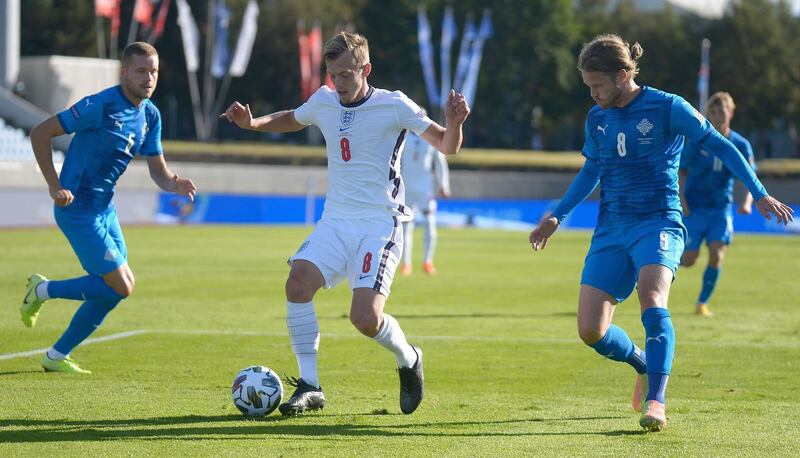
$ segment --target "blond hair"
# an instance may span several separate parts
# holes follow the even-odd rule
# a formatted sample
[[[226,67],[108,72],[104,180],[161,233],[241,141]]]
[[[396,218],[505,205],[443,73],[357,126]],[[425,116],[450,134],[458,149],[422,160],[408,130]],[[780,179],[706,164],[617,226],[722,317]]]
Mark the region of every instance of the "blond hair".
[[[723,108],[729,108],[732,113],[734,111],[736,106],[732,97],[728,92],[721,91],[715,93],[708,99],[707,104],[707,108],[718,105]]]
[[[578,70],[595,71],[611,74],[615,74],[620,70],[625,70],[634,78],[639,72],[637,61],[643,54],[643,48],[636,41],[632,46],[616,34],[605,34],[597,36],[589,42],[584,44],[578,59]]]
[[[327,41],[323,49],[323,54],[325,59],[335,59],[344,53],[350,51],[353,55],[355,64],[360,68],[369,63],[369,51],[367,39],[363,35],[342,31]]]

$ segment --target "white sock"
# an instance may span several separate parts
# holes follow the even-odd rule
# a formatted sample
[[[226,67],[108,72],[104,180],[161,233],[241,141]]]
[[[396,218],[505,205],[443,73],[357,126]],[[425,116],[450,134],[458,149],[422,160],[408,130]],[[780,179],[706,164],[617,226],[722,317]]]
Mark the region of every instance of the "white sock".
[[[47,357],[52,360],[62,360],[69,356],[59,352],[53,348],[51,347],[47,352]]]
[[[398,367],[411,367],[416,363],[417,355],[415,351],[407,341],[403,331],[395,318],[387,314],[383,314],[383,323],[378,333],[373,339],[385,348],[392,352],[396,359]]]
[[[50,297],[48,293],[47,288],[49,281],[44,281],[40,283],[39,283],[36,288],[36,294],[39,300],[45,301],[50,299]]]
[[[287,316],[286,321],[292,349],[296,357],[300,373],[300,378],[311,385],[319,388],[317,356],[320,338],[319,326],[316,314],[314,309],[313,302],[299,303],[287,302]]]
[[[432,262],[437,240],[437,231],[434,213],[430,213],[425,216],[426,224],[424,234],[424,262]]]
[[[415,223],[413,221],[403,222],[403,264],[408,265],[412,265],[412,258],[413,236],[414,227]]]

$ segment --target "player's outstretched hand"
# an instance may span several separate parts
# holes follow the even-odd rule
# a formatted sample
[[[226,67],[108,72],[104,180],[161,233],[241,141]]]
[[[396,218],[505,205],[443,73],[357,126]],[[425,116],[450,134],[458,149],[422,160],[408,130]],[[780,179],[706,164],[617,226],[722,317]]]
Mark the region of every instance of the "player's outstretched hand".
[[[778,223],[786,225],[789,221],[793,221],[794,219],[792,215],[794,213],[793,209],[768,195],[763,197],[756,202],[756,206],[758,210],[766,219],[771,220],[771,214],[774,214]]]
[[[191,201],[194,201],[197,190],[196,186],[190,179],[177,177],[175,181],[176,185],[175,192],[180,195],[188,196]]]
[[[454,126],[463,124],[470,112],[470,110],[463,94],[456,92],[451,89],[445,107],[445,115],[448,126]]]
[[[52,188],[49,190],[51,198],[54,200],[56,206],[61,207],[65,207],[69,205],[74,201],[74,197],[70,190],[62,188]]]
[[[560,224],[557,218],[546,214],[542,219],[539,224],[531,233],[529,237],[529,240],[534,251],[543,250],[545,247],[550,236],[556,231]]]
[[[219,115],[220,119],[224,118],[231,122],[234,122],[239,128],[248,129],[252,127],[252,123],[253,117],[250,109],[249,104],[243,105],[236,100],[225,112]]]

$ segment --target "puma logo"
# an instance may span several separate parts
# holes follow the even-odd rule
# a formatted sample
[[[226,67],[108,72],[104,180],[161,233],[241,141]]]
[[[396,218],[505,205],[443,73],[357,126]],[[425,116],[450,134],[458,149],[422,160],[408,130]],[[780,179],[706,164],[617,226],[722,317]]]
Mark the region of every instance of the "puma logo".
[[[606,125],[602,127],[598,125],[597,128],[600,131],[605,135],[606,135],[606,129],[608,126],[608,124],[606,124]]]
[[[659,334],[659,335],[652,337],[648,337],[646,340],[646,342],[655,341],[660,343],[664,343],[665,342],[660,339],[665,338],[665,335],[663,334]]]

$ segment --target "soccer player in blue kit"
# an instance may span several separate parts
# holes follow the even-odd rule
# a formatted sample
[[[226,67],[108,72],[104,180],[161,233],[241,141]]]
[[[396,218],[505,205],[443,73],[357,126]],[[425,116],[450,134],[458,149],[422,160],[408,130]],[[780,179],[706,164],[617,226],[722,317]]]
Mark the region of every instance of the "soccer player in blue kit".
[[[773,213],[781,224],[792,220],[792,210],[769,195],[735,147],[714,129],[707,120],[681,97],[636,84],[634,79],[638,72],[637,61],[643,51],[637,42],[632,47],[617,35],[601,35],[584,45],[578,60],[578,68],[597,105],[589,111],[585,127],[584,165],[553,212],[545,216],[528,238],[534,250],[543,249],[566,216],[600,184],[601,188],[600,212],[582,274],[577,319],[580,338],[600,354],[610,359],[630,364],[638,372],[633,402],[634,410],[642,412],[639,423],[645,430],[658,431],[666,426],[665,393],[675,348],[675,335],[667,305],[669,291],[684,248],[685,229],[682,223],[678,186],[678,164],[685,137],[711,152],[739,177],[753,195],[758,211],[767,218]],[[645,352],[637,347],[623,330],[611,323],[615,306],[630,295],[636,285],[646,337]]]
[[[708,248],[708,264],[704,272],[702,286],[695,309],[697,315],[710,317],[714,314],[709,310],[708,303],[717,283],[720,274],[725,248],[733,241],[733,217],[732,213],[733,193],[733,174],[722,164],[721,160],[700,147],[694,142],[687,142],[681,156],[679,174],[681,204],[683,209],[683,222],[688,232],[685,250],[682,257],[681,266],[689,267],[695,264],[701,244],[705,238]],[[729,127],[735,108],[734,99],[726,92],[717,92],[709,98],[707,105],[708,109],[708,118],[717,131],[733,143],[754,171],[756,170],[751,142]],[[747,192],[738,207],[738,212],[742,214],[751,214],[753,197]]]
[[[110,311],[134,290],[134,276],[127,262],[127,249],[112,199],[117,181],[136,154],[146,157],[151,178],[162,190],[194,198],[196,188],[192,181],[174,174],[166,165],[161,144],[161,120],[159,111],[149,99],[156,87],[160,62],[156,49],[145,42],[130,43],[124,50],[121,59],[121,84],[84,98],[68,109],[44,121],[33,129],[30,136],[35,156],[54,202],[54,215],[57,224],[71,245],[87,275],[65,280],[48,280],[40,274],[34,274],[28,280],[26,293],[20,308],[21,319],[27,327],[34,327],[42,304],[49,299],[59,298],[83,301],[63,335],[44,355],[41,366],[47,371],[85,374],[91,371],[80,368],[68,355],[99,326]],[[74,132],[59,178],[52,161],[52,137]]]

